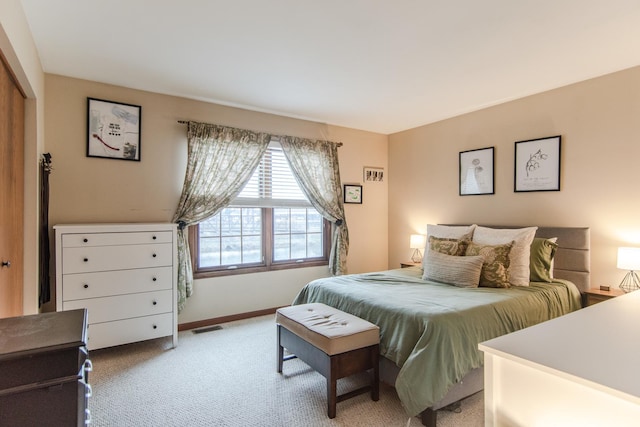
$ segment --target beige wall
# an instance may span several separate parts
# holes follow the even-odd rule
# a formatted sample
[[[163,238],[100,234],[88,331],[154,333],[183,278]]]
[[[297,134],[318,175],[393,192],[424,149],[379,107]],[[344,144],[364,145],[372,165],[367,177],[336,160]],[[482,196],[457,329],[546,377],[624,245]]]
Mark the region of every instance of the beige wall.
[[[0,4],[0,49],[26,97],[25,110],[24,217],[24,271],[23,308],[24,314],[35,314],[38,310],[38,279],[39,275],[38,258],[38,221],[39,197],[38,162],[44,146],[44,76],[36,48],[19,0],[2,0]]]
[[[523,225],[587,226],[591,228],[592,265],[592,285],[611,284],[617,286],[625,273],[616,269],[617,246],[640,246],[640,193],[638,185],[638,164],[640,157],[640,67],[627,70],[389,136],[389,266],[397,265],[409,256],[408,243],[410,233],[424,232],[427,223],[448,222]],[[562,135],[561,192],[513,193],[514,157],[514,142],[554,135]],[[495,146],[495,195],[458,196],[458,156],[460,151]]]
[[[51,178],[50,223],[131,222],[170,221],[177,205],[183,183],[187,156],[186,125],[177,124],[177,120],[193,120],[281,134],[340,141],[344,144],[339,150],[341,179],[346,183],[362,183],[362,166],[387,167],[388,136],[201,102],[54,75],[46,75],[46,149],[52,153],[54,169]],[[183,323],[264,309],[289,304],[300,288],[310,280],[327,275],[327,269],[323,267],[234,276],[195,281],[194,291],[178,321]],[[86,124],[87,96],[142,106],[141,133],[141,162],[133,162],[86,157]],[[348,259],[348,270],[353,273],[386,269],[388,257],[387,248],[387,182],[364,185],[364,205],[349,205],[345,207],[350,234],[351,246]]]

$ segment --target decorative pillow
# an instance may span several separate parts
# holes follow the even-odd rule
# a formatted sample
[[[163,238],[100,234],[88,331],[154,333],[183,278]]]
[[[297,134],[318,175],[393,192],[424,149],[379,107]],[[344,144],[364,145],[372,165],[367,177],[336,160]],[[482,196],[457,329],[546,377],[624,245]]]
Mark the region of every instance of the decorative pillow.
[[[483,264],[480,279],[480,286],[484,287],[503,288],[510,288],[510,283],[509,278],[510,252],[512,251],[513,243],[497,245],[482,245],[471,242],[468,247],[466,253],[466,257],[473,256],[482,256],[483,260]]]
[[[429,236],[428,241],[428,247],[430,251],[434,251],[445,254],[449,255],[460,256],[464,256],[468,245],[471,241],[467,239],[441,238],[432,236]]]
[[[530,251],[530,281],[535,282],[552,282],[552,265],[557,247],[557,238],[551,238],[547,239],[543,238],[534,238]]]
[[[433,250],[428,253],[425,258],[424,267],[423,279],[436,281],[454,285],[458,287],[478,287],[482,268],[484,260],[483,256],[457,256],[444,254]]]
[[[475,224],[467,226],[452,226],[428,224],[427,227],[427,237],[423,259],[423,265],[427,254],[430,250],[429,237],[434,236],[432,237],[442,238],[464,240],[471,240],[476,226]]]
[[[492,245],[507,244],[513,242],[513,246],[510,253],[509,278],[511,285],[518,286],[528,286],[530,277],[530,247],[535,235],[537,227],[532,227],[513,229],[495,229],[479,226],[475,228],[473,236],[473,242],[484,245]]]

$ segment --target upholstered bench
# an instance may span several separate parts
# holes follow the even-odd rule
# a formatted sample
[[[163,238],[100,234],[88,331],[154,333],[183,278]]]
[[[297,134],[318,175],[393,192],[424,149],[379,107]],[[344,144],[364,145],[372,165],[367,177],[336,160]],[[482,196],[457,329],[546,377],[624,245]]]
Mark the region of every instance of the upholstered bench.
[[[376,402],[379,398],[379,327],[365,320],[321,303],[311,303],[281,308],[276,311],[278,355],[277,373],[282,373],[284,361],[297,357],[324,376],[327,382],[327,394],[328,418],[336,418],[336,403],[366,392],[371,391],[371,398]],[[371,384],[341,395],[337,396],[337,379],[373,369]],[[292,354],[284,358],[284,347]]]

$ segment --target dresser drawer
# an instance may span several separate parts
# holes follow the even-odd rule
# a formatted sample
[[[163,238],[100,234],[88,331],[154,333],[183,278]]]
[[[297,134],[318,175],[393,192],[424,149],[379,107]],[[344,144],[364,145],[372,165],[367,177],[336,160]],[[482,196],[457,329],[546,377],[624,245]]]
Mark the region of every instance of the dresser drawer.
[[[173,248],[171,243],[158,244],[113,246],[105,246],[73,248],[66,248],[63,253],[62,266],[62,274],[92,272],[166,266],[171,266],[173,262]]]
[[[173,233],[169,231],[162,231],[160,232],[129,232],[107,233],[90,233],[64,234],[62,237],[62,248],[75,247],[108,246],[120,245],[137,244],[171,243]]]
[[[79,308],[86,308],[88,312],[88,324],[91,325],[98,323],[128,318],[152,315],[169,312],[173,311],[173,290],[164,290],[166,291],[147,292],[136,294],[132,294],[82,300],[66,301],[63,304],[63,310],[69,310]]]
[[[67,301],[108,296],[173,289],[173,267],[157,267],[153,268],[86,273],[68,274],[63,275],[64,287],[62,291],[63,301]]]
[[[169,336],[173,333],[173,313],[167,313],[160,315],[141,317],[91,325],[88,330],[88,346],[89,350],[134,342],[139,341]]]

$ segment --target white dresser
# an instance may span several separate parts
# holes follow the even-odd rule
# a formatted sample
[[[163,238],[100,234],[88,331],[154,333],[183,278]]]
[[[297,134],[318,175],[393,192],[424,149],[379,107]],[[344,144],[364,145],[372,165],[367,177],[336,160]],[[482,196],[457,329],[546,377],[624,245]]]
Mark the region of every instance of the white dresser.
[[[172,336],[173,346],[177,346],[177,225],[169,223],[133,223],[129,224],[91,224],[55,225],[56,257],[56,307],[58,311],[86,308],[88,312],[88,346],[90,350],[144,340]]]

